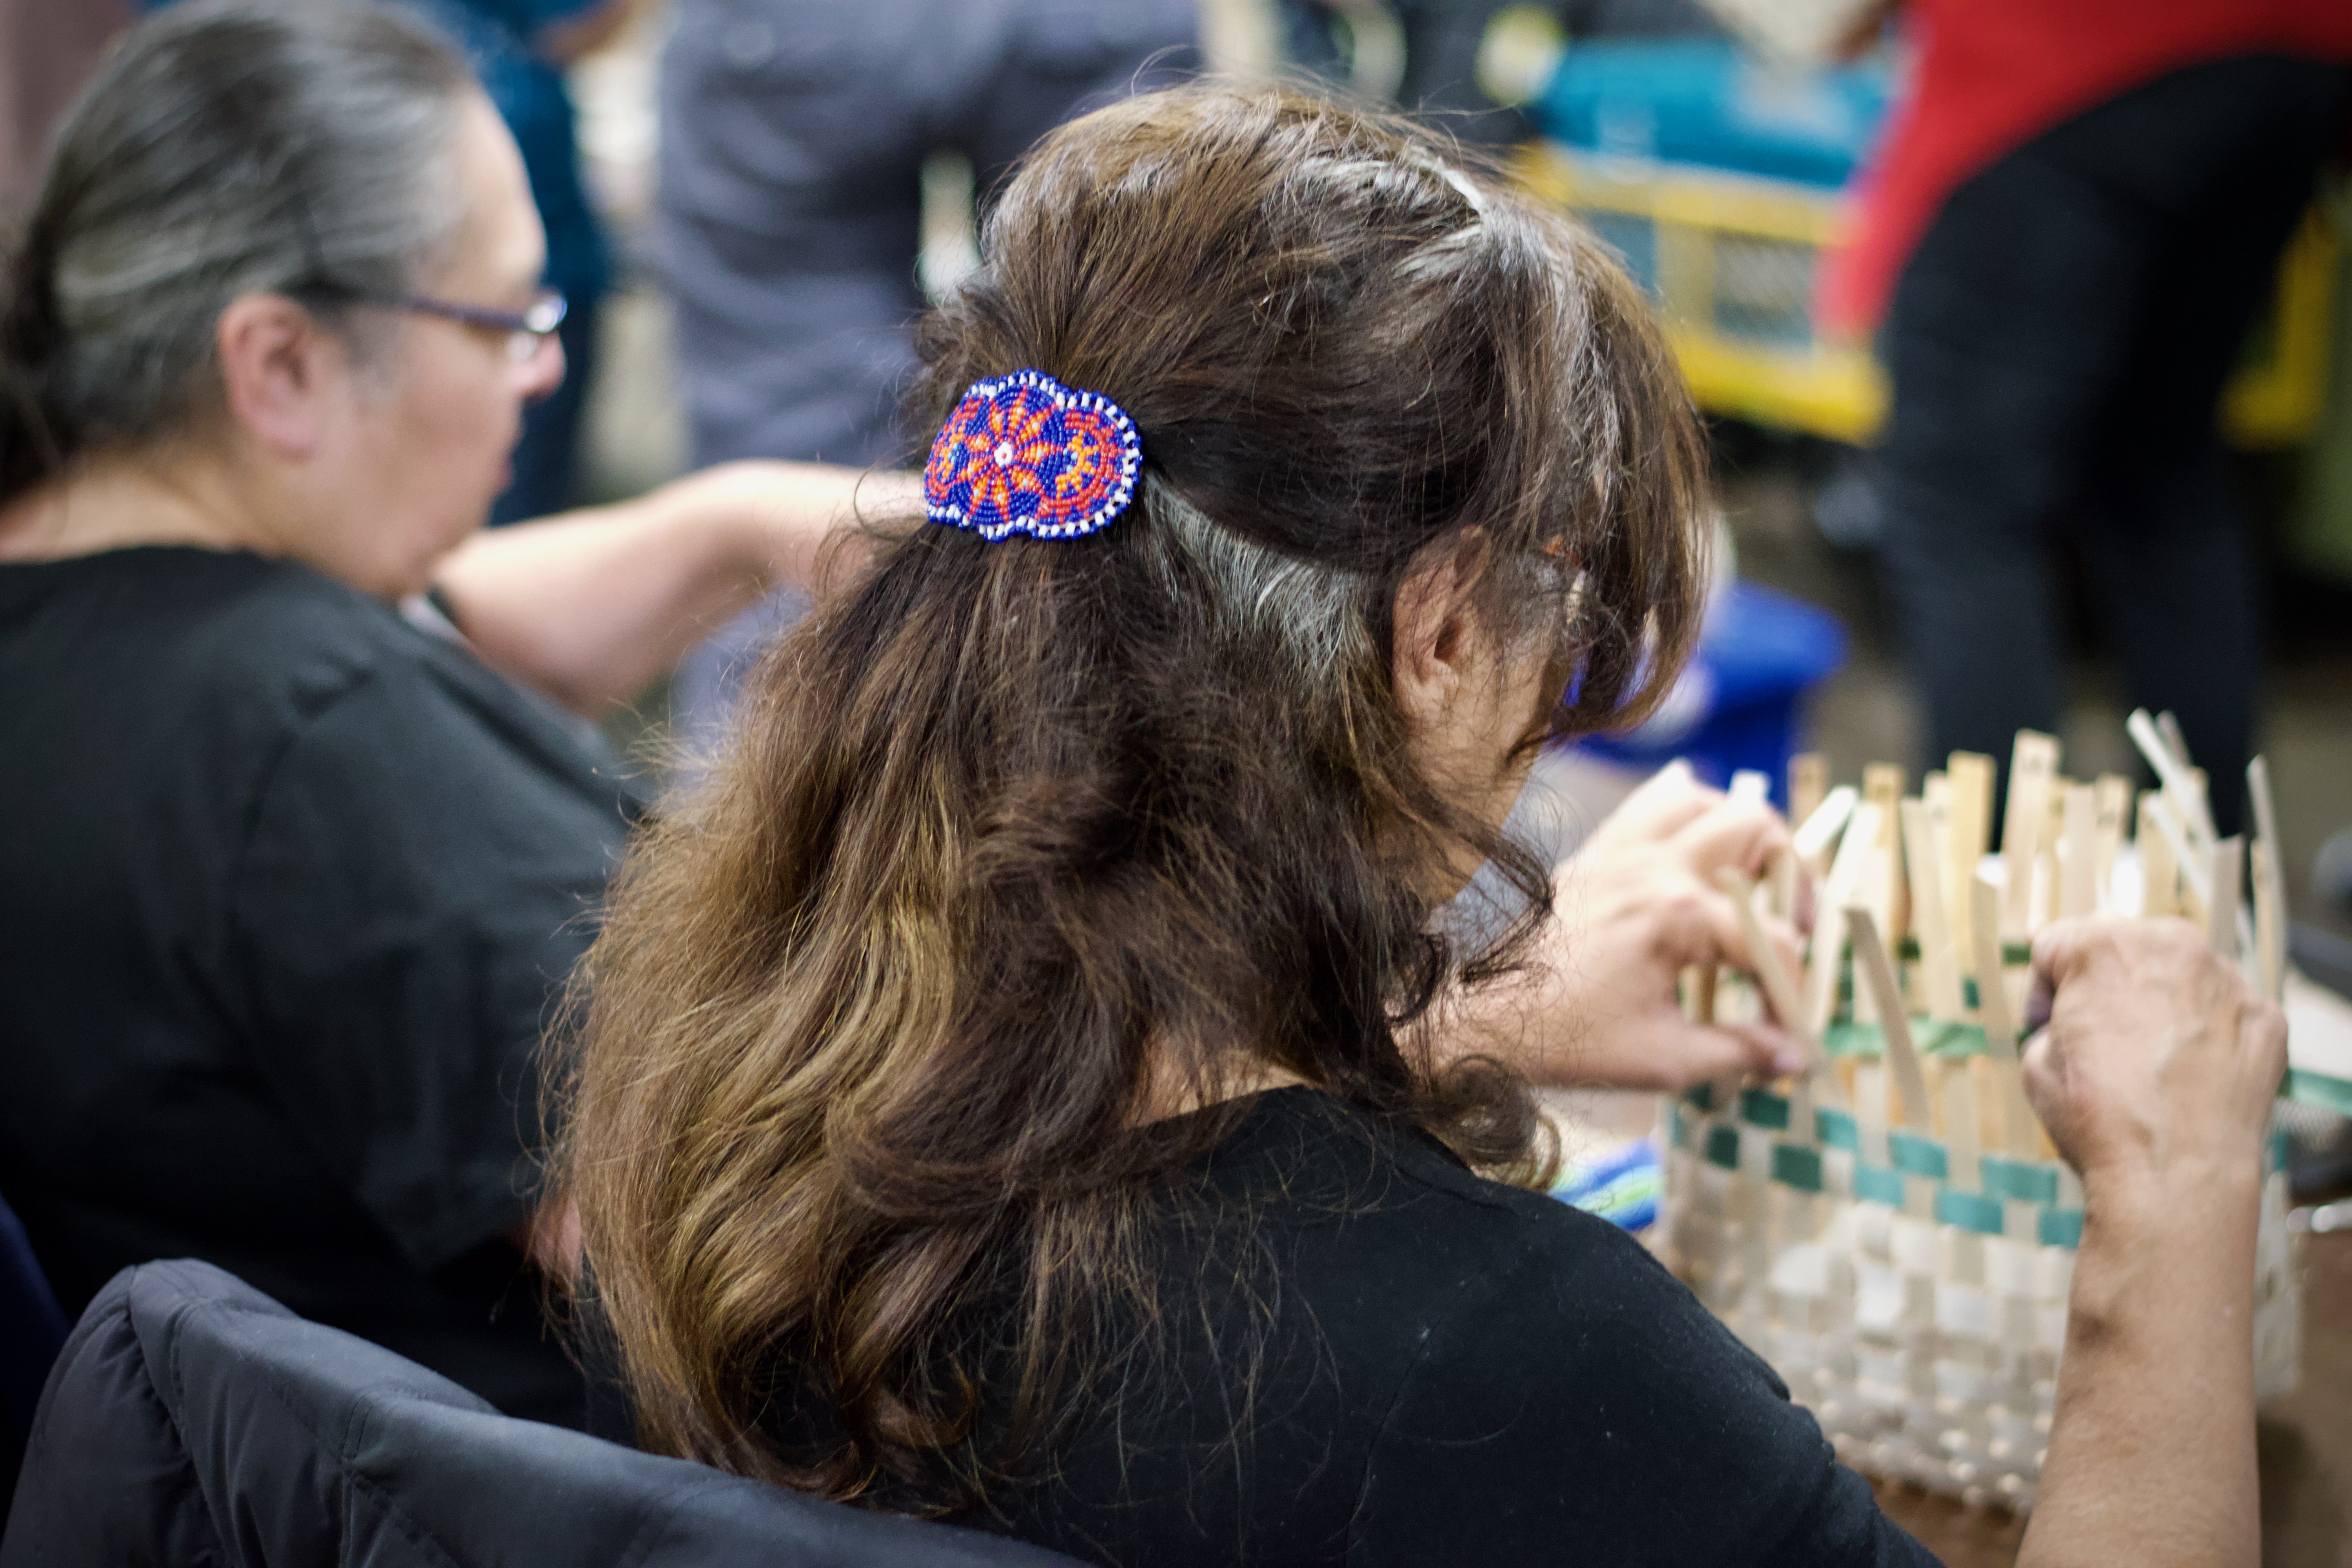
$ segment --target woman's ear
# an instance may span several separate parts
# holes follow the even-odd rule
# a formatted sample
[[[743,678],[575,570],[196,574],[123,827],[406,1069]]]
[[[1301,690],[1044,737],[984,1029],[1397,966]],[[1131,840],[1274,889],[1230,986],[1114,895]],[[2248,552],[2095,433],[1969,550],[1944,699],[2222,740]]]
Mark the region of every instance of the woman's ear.
[[[275,294],[252,294],[237,297],[223,310],[215,328],[215,346],[226,406],[236,424],[280,458],[299,460],[317,451],[333,417],[333,404],[347,392],[349,361],[341,340],[321,330],[310,313],[292,300]]]
[[[1413,730],[1428,732],[1444,728],[1480,654],[1470,600],[1486,544],[1482,534],[1474,529],[1425,553],[1399,584],[1393,616],[1391,678],[1401,711]]]

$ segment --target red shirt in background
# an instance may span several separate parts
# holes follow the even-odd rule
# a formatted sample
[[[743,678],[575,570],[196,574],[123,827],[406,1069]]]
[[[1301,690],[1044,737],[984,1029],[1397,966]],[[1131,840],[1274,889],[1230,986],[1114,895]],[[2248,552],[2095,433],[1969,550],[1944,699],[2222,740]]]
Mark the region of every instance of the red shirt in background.
[[[1823,269],[1816,312],[1826,331],[1866,336],[1881,321],[1902,268],[1952,190],[2005,153],[2074,115],[2178,68],[2205,61],[2262,52],[2352,61],[2352,0],[1911,0],[1907,26],[1917,53],[1913,82],[1861,184],[1857,230]]]

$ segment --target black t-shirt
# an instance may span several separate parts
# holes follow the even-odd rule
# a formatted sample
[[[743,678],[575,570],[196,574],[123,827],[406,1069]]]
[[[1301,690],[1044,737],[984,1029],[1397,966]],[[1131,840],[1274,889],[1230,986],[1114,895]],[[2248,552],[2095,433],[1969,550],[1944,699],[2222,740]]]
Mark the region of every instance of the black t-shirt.
[[[1780,1380],[1634,1241],[1609,1224],[1548,1198],[1478,1179],[1435,1140],[1384,1127],[1313,1089],[1265,1093],[1203,1164],[1176,1178],[1171,1212],[1195,1217],[1160,1226],[1150,1247],[1160,1331],[1115,1367],[1124,1395],[1082,1399],[1088,1411],[975,1521],[1089,1561],[1141,1568],[1200,1565],[1670,1564],[1675,1568],[1927,1564],[1935,1559],[1884,1515]]]
[[[582,1385],[541,1322],[536,1285],[499,1234],[529,1213],[532,1173],[524,1150],[539,1131],[533,1056],[640,802],[593,733],[386,607],[303,568],[244,554],[146,547],[0,569],[0,1194],[19,1213],[60,1296],[75,1310],[120,1267],[160,1257],[195,1256],[228,1268],[308,1317],[356,1332],[437,1369],[512,1413],[577,1423]]]

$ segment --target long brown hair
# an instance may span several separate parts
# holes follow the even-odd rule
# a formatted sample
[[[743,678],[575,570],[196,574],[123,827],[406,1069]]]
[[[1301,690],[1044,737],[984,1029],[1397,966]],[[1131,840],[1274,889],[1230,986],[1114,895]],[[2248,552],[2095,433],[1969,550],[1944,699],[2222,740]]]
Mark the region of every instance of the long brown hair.
[[[970,382],[1030,366],[1115,399],[1140,428],[1147,468],[1132,511],[1087,539],[999,542],[917,521],[888,528],[868,575],[767,656],[731,755],[633,850],[589,964],[557,1177],[579,1204],[590,1270],[650,1446],[838,1497],[945,1508],[972,1500],[1080,1387],[1115,1393],[1105,1326],[1150,1296],[1133,1243],[1160,1177],[1224,1133],[1219,1114],[1151,1121],[1152,1095],[1171,1066],[1202,1105],[1270,1066],[1387,1121],[1426,1128],[1487,1167],[1528,1158],[1536,1125],[1524,1086],[1488,1063],[1443,1063],[1418,1026],[1443,985],[1492,977],[1549,906],[1543,867],[1445,803],[1414,765],[1391,687],[1391,618],[1408,569],[1473,536],[1477,611],[1568,678],[1557,731],[1638,715],[1683,659],[1696,617],[1702,460],[1687,402],[1637,292],[1586,237],[1389,121],[1287,90],[1204,86],[1130,100],[1059,130],[1032,154],[989,216],[980,274],[922,324],[914,426],[934,431]],[[1433,932],[1425,868],[1462,846],[1495,860],[1531,905],[1499,944],[1461,954]],[[780,1440],[778,1411],[822,1412],[808,1442]]]

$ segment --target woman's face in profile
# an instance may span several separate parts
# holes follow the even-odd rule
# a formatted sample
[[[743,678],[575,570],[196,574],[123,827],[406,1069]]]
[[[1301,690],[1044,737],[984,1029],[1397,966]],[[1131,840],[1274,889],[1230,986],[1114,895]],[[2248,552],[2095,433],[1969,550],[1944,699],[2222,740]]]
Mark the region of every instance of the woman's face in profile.
[[[1528,781],[1537,753],[1529,741],[1545,733],[1567,680],[1549,647],[1535,639],[1498,636],[1483,616],[1464,613],[1421,632],[1420,678],[1401,672],[1400,684],[1415,761],[1449,805],[1491,830],[1500,831]],[[1450,898],[1476,873],[1478,860],[1465,854],[1433,870],[1427,890],[1433,899]],[[1400,636],[1410,648],[1414,642],[1413,614],[1400,602]]]
[[[355,407],[340,485],[350,500],[340,518],[320,521],[338,533],[334,575],[387,598],[423,590],[438,561],[481,524],[492,501],[507,487],[524,404],[554,391],[565,371],[560,344],[545,339],[527,359],[514,357],[507,333],[432,315],[402,312],[380,371],[354,382]],[[415,292],[441,302],[519,313],[530,307],[541,284],[546,245],[520,156],[495,109],[478,92],[463,107],[452,160],[465,213],[444,258],[419,279]]]

